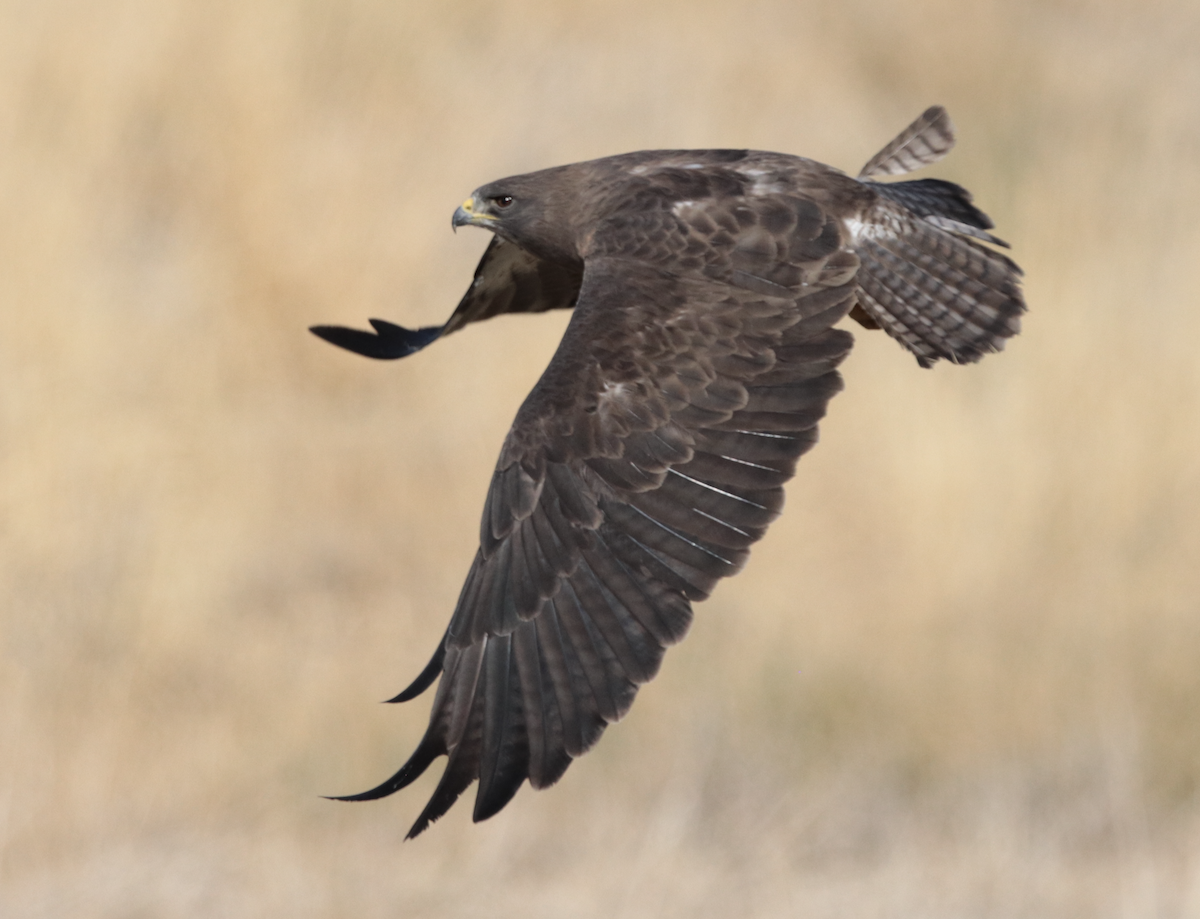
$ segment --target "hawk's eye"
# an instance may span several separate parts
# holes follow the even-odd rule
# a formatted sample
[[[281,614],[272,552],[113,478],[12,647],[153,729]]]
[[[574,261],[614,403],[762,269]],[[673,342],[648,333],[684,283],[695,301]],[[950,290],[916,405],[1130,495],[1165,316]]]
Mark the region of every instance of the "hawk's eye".
[[[500,209],[506,209],[514,203],[514,197],[507,195],[503,195],[501,196],[494,197],[490,200]]]

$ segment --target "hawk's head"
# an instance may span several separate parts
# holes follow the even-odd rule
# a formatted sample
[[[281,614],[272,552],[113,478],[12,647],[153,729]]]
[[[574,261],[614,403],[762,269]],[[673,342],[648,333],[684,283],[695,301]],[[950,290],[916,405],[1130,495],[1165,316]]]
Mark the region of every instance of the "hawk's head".
[[[502,224],[496,223],[504,217],[506,211],[512,211],[517,202],[515,196],[508,194],[485,195],[483,188],[473,193],[455,212],[452,219],[452,228],[467,225],[482,226],[495,231]],[[522,208],[526,207],[526,202],[522,201]]]
[[[578,263],[579,256],[571,217],[575,209],[562,193],[571,186],[564,182],[563,167],[499,180],[480,187],[455,211],[451,222],[454,228],[466,225],[483,227],[538,256],[555,263]]]

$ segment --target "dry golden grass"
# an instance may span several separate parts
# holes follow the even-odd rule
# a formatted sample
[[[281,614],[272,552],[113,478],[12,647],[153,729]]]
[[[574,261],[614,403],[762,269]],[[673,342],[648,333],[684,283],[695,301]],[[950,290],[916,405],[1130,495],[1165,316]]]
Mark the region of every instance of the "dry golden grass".
[[[0,16],[0,916],[132,917],[617,916],[1200,916],[1200,280],[1200,8],[1137,0],[620,2],[405,3],[362,0],[8,2]],[[399,842],[434,780],[376,805],[334,805],[317,794],[357,791],[390,774],[420,736],[429,703],[378,707],[422,666],[445,624],[470,557],[484,488],[503,433],[562,331],[563,317],[512,318],[473,328],[410,361],[380,366],[334,350],[303,331],[312,322],[440,322],[456,302],[487,239],[448,231],[449,213],[467,190],[499,175],[642,147],[749,146],[800,153],[853,170],[925,105],[947,104],[962,140],[936,174],[968,184],[1026,268],[1031,311],[1022,338],[978,367],[922,371],[890,341],[861,332],[818,449],[803,461],[784,515],[740,577],[722,586],[629,715],[549,793],[524,792],[495,820],[473,827],[465,803],[414,844]]]

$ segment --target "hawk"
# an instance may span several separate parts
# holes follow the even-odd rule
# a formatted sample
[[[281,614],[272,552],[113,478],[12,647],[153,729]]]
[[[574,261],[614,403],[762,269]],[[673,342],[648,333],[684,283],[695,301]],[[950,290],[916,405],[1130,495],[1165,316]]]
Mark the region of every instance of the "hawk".
[[[547,788],[629,709],[640,685],[654,678],[666,649],[687,633],[694,602],[707,598],[719,579],[737,573],[784,504],[783,486],[817,438],[817,425],[842,383],[838,370],[854,339],[835,325],[848,315],[869,329],[883,328],[923,365],[975,362],[1018,332],[1023,303],[1018,266],[995,248],[1007,245],[989,233],[993,224],[961,186],[935,179],[881,183],[875,177],[903,174],[943,158],[955,141],[946,110],[933,106],[870,160],[856,178],[807,158],[753,150],[641,151],[496,180],[477,189],[453,214],[452,226],[481,226],[494,234],[466,294],[445,325],[411,330],[373,318],[371,332],[326,325],[311,330],[329,342],[375,359],[401,358],[470,323],[505,314],[574,309],[558,350],[520,409],[502,446],[483,509],[479,546],[448,626],[427,667],[393,702],[411,700],[440,678],[427,730],[408,762],[380,786],[342,800],[379,799],[409,785],[440,755],[448,758],[439,784],[407,836],[421,834],[477,779],[474,821],[490,818],[508,803],[523,782]]]

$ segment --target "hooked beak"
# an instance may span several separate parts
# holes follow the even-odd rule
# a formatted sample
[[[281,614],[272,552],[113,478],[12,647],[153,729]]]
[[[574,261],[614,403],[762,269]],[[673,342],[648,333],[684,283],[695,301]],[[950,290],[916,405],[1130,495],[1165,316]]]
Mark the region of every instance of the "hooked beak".
[[[460,226],[468,225],[485,226],[491,221],[496,221],[496,217],[480,210],[476,197],[474,195],[457,208],[452,218],[452,229],[456,230]]]

